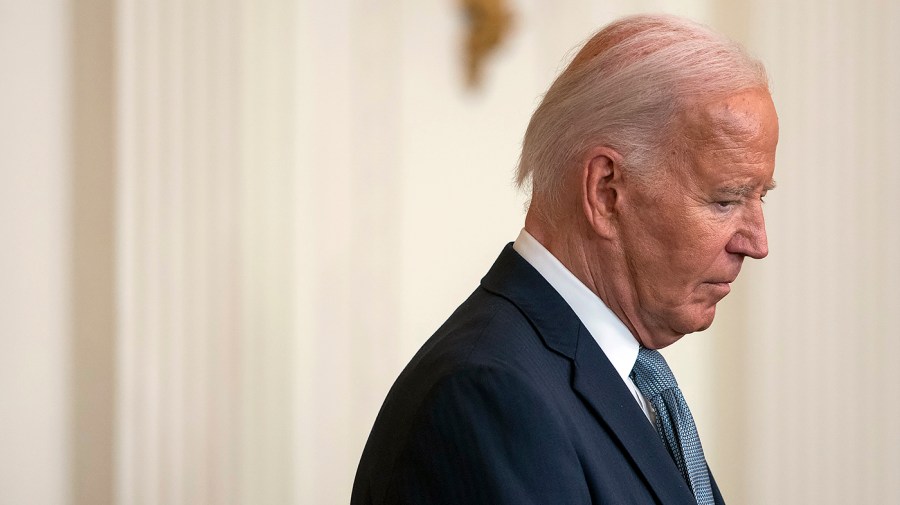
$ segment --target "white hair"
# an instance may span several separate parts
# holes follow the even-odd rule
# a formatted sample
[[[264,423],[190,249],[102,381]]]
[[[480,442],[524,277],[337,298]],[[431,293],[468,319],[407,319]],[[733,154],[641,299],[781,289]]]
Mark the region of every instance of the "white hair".
[[[623,157],[623,170],[630,176],[649,184],[662,166],[676,137],[673,126],[680,111],[689,104],[726,97],[747,89],[760,88],[768,90],[768,81],[764,67],[738,44],[702,25],[682,18],[666,15],[637,15],[618,20],[600,30],[588,41],[550,87],[531,119],[525,134],[516,177],[520,189],[530,181],[532,201],[540,201],[539,211],[551,224],[562,203],[562,194],[567,176],[591,147],[602,145],[613,149]]]

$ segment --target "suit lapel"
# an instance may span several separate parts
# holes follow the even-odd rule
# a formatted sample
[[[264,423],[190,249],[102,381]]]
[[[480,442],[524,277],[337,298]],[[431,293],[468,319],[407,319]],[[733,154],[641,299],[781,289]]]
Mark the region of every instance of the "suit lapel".
[[[620,377],[588,331],[583,327],[575,359],[574,388],[617,437],[662,503],[696,503],[689,487],[666,449],[657,433],[637,404]]]
[[[689,488],[657,435],[614,368],[593,338],[564,300],[531,265],[515,252],[509,243],[482,282],[482,287],[507,299],[517,306],[534,325],[547,347],[573,361],[574,373],[573,388],[598,418],[618,439],[662,504],[695,503]]]

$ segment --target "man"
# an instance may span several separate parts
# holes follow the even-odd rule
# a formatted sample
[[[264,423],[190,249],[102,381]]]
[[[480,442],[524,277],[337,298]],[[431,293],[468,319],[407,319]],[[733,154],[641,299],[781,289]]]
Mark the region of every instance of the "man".
[[[617,21],[594,35],[554,83],[531,119],[523,145],[517,180],[531,185],[531,201],[524,228],[514,244],[507,246],[475,292],[424,345],[398,378],[381,409],[360,462],[351,500],[355,504],[421,503],[562,504],[724,503],[706,463],[692,417],[658,349],[712,324],[716,303],[727,295],[745,257],[761,259],[768,254],[761,199],[772,186],[778,126],[763,67],[737,45],[699,25],[670,16],[636,16]]]

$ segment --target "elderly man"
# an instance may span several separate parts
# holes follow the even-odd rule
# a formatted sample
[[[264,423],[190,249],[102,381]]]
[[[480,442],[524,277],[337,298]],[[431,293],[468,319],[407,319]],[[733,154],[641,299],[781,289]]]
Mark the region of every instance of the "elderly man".
[[[520,184],[530,184],[532,197],[522,233],[502,253],[476,290],[422,348],[398,378],[380,411],[360,463],[352,494],[352,504],[434,503],[473,504],[708,504],[724,502],[706,463],[691,414],[659,349],[712,324],[716,305],[729,292],[745,257],[762,258],[768,253],[761,200],[772,187],[778,124],[763,67],[736,44],[695,23],[669,16],[635,16],[615,22],[594,35],[552,85],[532,118],[525,135],[518,174]]]

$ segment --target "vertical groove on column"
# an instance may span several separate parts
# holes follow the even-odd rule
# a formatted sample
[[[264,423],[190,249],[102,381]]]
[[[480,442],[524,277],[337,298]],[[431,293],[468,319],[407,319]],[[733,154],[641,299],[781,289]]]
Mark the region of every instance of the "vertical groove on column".
[[[172,189],[172,147],[170,143],[171,113],[170,105],[172,94],[170,78],[172,70],[168,50],[171,40],[168,31],[170,19],[168,18],[169,4],[168,0],[156,0],[154,17],[156,38],[157,87],[154,106],[157,110],[156,134],[158,159],[156,165],[150,169],[156,174],[156,193],[153,204],[155,213],[156,237],[155,244],[158,267],[156,276],[158,307],[158,334],[157,338],[158,354],[157,413],[159,434],[158,445],[159,452],[157,461],[159,476],[158,503],[171,503],[172,475],[170,466],[173,460],[172,447],[172,413],[169,409],[169,394],[175,386],[172,375],[173,370],[171,358],[173,322],[171,292],[173,259],[170,255],[171,235],[171,210],[169,199]]]
[[[885,212],[881,221],[888,224],[882,228],[893,231],[879,241],[886,278],[879,283],[881,288],[878,297],[881,301],[881,307],[893,307],[892,311],[882,315],[879,337],[877,341],[880,359],[878,363],[879,379],[874,386],[884,400],[878,404],[885,409],[879,414],[885,429],[879,431],[879,444],[888,449],[880,451],[882,464],[878,489],[883,489],[883,495],[900,501],[900,480],[895,477],[900,474],[900,432],[897,428],[897,421],[900,417],[900,380],[896,362],[900,352],[900,339],[897,334],[900,318],[897,309],[900,305],[900,292],[897,288],[900,280],[900,230],[895,203],[892,212]],[[878,75],[886,92],[880,105],[884,111],[875,125],[881,149],[880,165],[888,168],[880,173],[881,202],[895,202],[900,191],[900,156],[896,147],[897,133],[900,129],[900,99],[897,92],[900,88],[900,49],[900,3],[888,0],[876,4],[881,21],[873,25],[880,28],[881,39],[877,43],[884,51],[884,57],[879,60]]]
[[[171,91],[167,113],[169,117],[167,151],[170,155],[170,161],[168,165],[170,194],[166,196],[164,207],[168,210],[169,257],[171,264],[169,283],[170,287],[171,329],[170,336],[170,385],[167,402],[170,438],[170,463],[167,470],[170,474],[170,503],[174,505],[185,504],[186,473],[185,448],[186,420],[184,407],[187,384],[186,378],[185,341],[189,337],[185,329],[188,314],[185,310],[185,283],[186,263],[184,238],[185,234],[185,173],[188,167],[185,161],[185,129],[184,114],[185,102],[184,77],[185,33],[182,3],[170,0],[167,5],[167,60],[168,87]]]
[[[197,157],[198,132],[196,106],[197,100],[195,63],[197,59],[199,29],[195,21],[198,17],[197,2],[189,2],[185,4],[181,27],[173,27],[178,30],[178,36],[183,42],[181,68],[181,85],[184,95],[184,107],[181,113],[184,125],[183,140],[180,151],[184,164],[183,182],[185,186],[181,196],[182,241],[185,270],[181,282],[185,293],[184,308],[184,376],[182,401],[184,442],[183,447],[184,480],[182,493],[185,504],[207,504],[202,485],[203,478],[198,465],[201,447],[197,428],[202,418],[202,398],[199,375],[202,369],[204,352],[198,342],[203,338],[202,332],[199,287],[198,262],[195,252],[199,243],[197,192],[200,168]]]
[[[349,0],[341,0],[329,3],[313,2],[311,15],[319,22],[312,26],[313,86],[310,93],[317,99],[308,114],[316,120],[317,131],[311,153],[310,184],[317,189],[312,207],[317,214],[312,226],[309,258],[318,268],[310,282],[318,300],[327,300],[327,304],[319,302],[310,345],[313,356],[317,357],[310,375],[315,380],[313,387],[315,397],[308,415],[313,416],[315,439],[311,451],[315,460],[313,503],[339,501],[334,497],[338,490],[349,489],[345,471],[353,455],[349,440],[351,407],[346,399],[353,396],[352,377],[348,358],[353,351],[350,339],[353,292],[349,280],[354,272],[349,271],[352,240],[352,213],[355,206],[347,190],[353,185],[351,173],[341,168],[352,166],[347,139],[351,138],[353,116],[350,100],[352,86],[350,65],[351,51],[350,21],[352,13]]]
[[[827,75],[837,76],[824,99],[839,104],[829,125],[834,136],[828,154],[836,159],[846,152],[855,152],[853,175],[847,178],[845,164],[828,161],[831,193],[826,201],[841,202],[841,206],[831,205],[834,226],[832,233],[838,243],[839,254],[831,270],[840,274],[825,276],[841,280],[827,290],[833,303],[837,331],[832,331],[829,360],[836,371],[830,374],[838,379],[833,395],[842,400],[837,415],[833,415],[832,430],[826,435],[836,449],[832,454],[822,454],[822,458],[830,463],[829,474],[820,477],[828,494],[823,493],[820,502],[846,503],[865,502],[861,476],[865,461],[872,456],[863,444],[865,429],[852,429],[856,426],[865,426],[866,412],[873,405],[867,389],[860,379],[865,373],[865,355],[872,339],[871,320],[864,305],[870,269],[874,268],[866,212],[873,190],[868,175],[877,169],[871,163],[871,152],[865,152],[868,118],[864,88],[871,77],[868,73],[866,36],[867,0],[853,4],[841,2],[837,7],[838,13],[826,26],[842,30],[832,38],[834,44]],[[878,83],[872,83],[877,88],[873,94],[880,94]],[[848,344],[855,352],[847,354]]]
[[[227,169],[229,163],[221,141],[223,132],[239,126],[223,124],[219,115],[226,83],[220,81],[219,66],[225,48],[220,45],[223,13],[223,2],[208,1],[201,4],[204,18],[200,24],[202,55],[195,65],[199,67],[201,77],[196,84],[198,92],[202,94],[203,154],[203,180],[204,189],[202,225],[204,229],[203,267],[206,274],[203,283],[207,305],[205,334],[202,348],[205,354],[204,399],[205,421],[200,427],[206,432],[203,465],[207,498],[210,504],[230,503],[234,498],[229,487],[228,472],[230,440],[225,425],[236,415],[227,399],[236,393],[230,386],[225,376],[226,364],[235,352],[228,344],[230,331],[227,322],[233,308],[230,303],[229,280],[238,273],[224,269],[223,260],[228,245],[226,216],[222,207],[237,204],[226,197],[223,187],[229,176]],[[235,374],[240,375],[243,370],[237,369]]]
[[[134,371],[135,367],[136,291],[133,274],[136,269],[135,224],[136,163],[135,128],[136,117],[135,104],[135,53],[134,4],[127,0],[122,0],[118,5],[116,20],[116,51],[117,85],[116,94],[118,98],[116,139],[118,147],[117,156],[116,232],[116,274],[117,302],[116,391],[115,440],[114,474],[115,478],[114,489],[115,503],[122,505],[131,505],[135,504],[136,473],[134,465],[135,452],[136,392]]]
[[[153,175],[150,170],[154,167],[152,155],[153,113],[151,101],[148,97],[154,88],[152,58],[153,34],[148,21],[148,4],[140,3],[137,10],[138,41],[139,47],[135,57],[139,58],[137,95],[138,107],[138,128],[137,132],[138,158],[136,225],[139,249],[135,274],[138,293],[138,318],[136,326],[136,342],[138,350],[136,365],[137,399],[137,450],[136,455],[137,505],[150,505],[158,501],[156,493],[157,475],[154,412],[152,403],[155,396],[153,386],[156,375],[153,370],[157,365],[154,354],[154,312],[153,279],[156,273],[153,269],[152,224],[148,212],[152,212],[154,202],[152,191]]]
[[[840,132],[839,136],[848,138],[851,151],[858,153],[858,168],[851,179],[850,191],[853,195],[852,206],[852,221],[845,221],[843,228],[854,229],[854,233],[844,237],[844,255],[842,263],[852,265],[851,274],[845,281],[853,286],[850,292],[851,313],[862,316],[853,321],[843,317],[843,330],[835,343],[835,362],[848,361],[845,349],[849,338],[857,343],[858,352],[850,361],[851,367],[843,380],[841,396],[848,399],[846,417],[833,435],[846,440],[842,453],[835,461],[835,477],[847,473],[845,468],[854,468],[844,486],[837,486],[831,499],[847,503],[855,502],[872,503],[879,500],[866,499],[870,491],[866,486],[869,461],[875,453],[867,443],[867,432],[876,430],[847,430],[847,426],[865,426],[869,417],[867,410],[876,402],[865,380],[870,363],[868,357],[875,335],[876,318],[869,310],[873,303],[868,286],[873,286],[872,270],[877,269],[877,257],[872,249],[864,246],[862,251],[857,250],[859,245],[874,243],[871,208],[877,199],[865,195],[878,190],[872,178],[876,170],[873,148],[867,128],[851,128],[849,124],[870,125],[874,112],[871,107],[871,98],[882,93],[880,89],[875,93],[861,93],[851,101],[852,112],[849,123],[838,116],[835,120],[835,129]],[[832,21],[833,26],[849,25],[854,36],[838,47],[840,56],[831,71],[839,75],[846,75],[845,88],[832,90],[835,97],[845,96],[846,90],[865,89],[865,82],[873,82],[870,61],[876,49],[871,43],[866,25],[871,17],[871,3],[864,2],[857,6],[846,3],[840,4],[837,18]],[[846,188],[841,186],[841,168],[835,167],[835,194],[838,198]],[[848,73],[841,70],[857,66],[857,71]]]
[[[172,265],[175,259],[171,255],[171,208],[169,201],[172,190],[172,171],[173,157],[170,132],[172,127],[170,103],[172,99],[172,92],[170,78],[172,71],[169,50],[172,41],[169,32],[169,2],[162,0],[155,2],[154,25],[157,39],[155,59],[157,67],[156,94],[153,106],[157,109],[156,115],[157,143],[153,150],[158,153],[157,163],[149,169],[156,175],[154,198],[152,204],[156,229],[154,249],[158,266],[155,277],[158,304],[157,367],[158,381],[156,385],[158,398],[156,402],[159,435],[157,461],[159,476],[158,503],[172,503],[172,465],[174,457],[172,450],[173,427],[173,413],[170,409],[170,392],[179,386],[173,380],[173,365],[171,357],[174,327],[172,314],[173,302],[171,298],[173,279]]]
[[[248,172],[248,167],[252,167],[255,160],[255,130],[257,126],[253,112],[255,102],[251,100],[249,90],[255,89],[257,69],[252,63],[256,49],[253,45],[255,38],[253,27],[256,23],[255,14],[256,4],[242,3],[240,9],[241,31],[241,45],[239,58],[241,62],[241,88],[248,91],[246,96],[242,93],[240,97],[241,122],[240,126],[241,150],[239,163],[240,215],[239,255],[241,264],[239,270],[241,286],[241,324],[239,340],[240,355],[239,368],[241,402],[238,409],[239,420],[238,443],[238,503],[249,503],[253,496],[255,480],[254,472],[259,468],[251,435],[257,428],[253,412],[258,410],[258,401],[255,395],[254,365],[256,352],[260,345],[260,335],[255,335],[258,319],[250,304],[257,297],[256,284],[252,278],[253,266],[257,263],[253,232],[255,223],[251,211],[257,203],[254,197],[254,180]],[[257,343],[247,342],[246,335],[254,335]]]
[[[822,409],[820,392],[829,391],[837,397],[842,396],[846,378],[834,373],[817,373],[823,363],[835,363],[837,339],[842,332],[844,319],[839,316],[838,300],[832,295],[845,281],[846,272],[835,268],[842,263],[844,244],[835,228],[842,228],[846,217],[833,206],[820,203],[834,201],[837,195],[829,149],[815,149],[810,155],[810,165],[820,167],[817,174],[806,173],[798,189],[805,189],[802,223],[808,223],[802,242],[797,247],[807,244],[821,244],[822,251],[830,251],[813,261],[802,262],[802,284],[809,287],[797,296],[807,309],[801,314],[807,328],[801,328],[799,344],[805,352],[796,364],[795,373],[805,378],[799,408],[791,408],[798,427],[795,440],[801,441],[803,455],[791,468],[802,469],[791,484],[796,503],[807,502],[822,503],[825,496],[834,496],[837,454],[843,452],[846,437],[833,438],[843,419],[834,415],[815,415],[816,411]],[[835,37],[820,38],[812,27],[829,27],[833,25],[837,7],[834,2],[823,4],[807,0],[805,10],[811,16],[803,21],[801,31],[806,39],[801,56],[812,63],[802,82],[811,82],[821,75],[834,76],[803,95],[803,117],[817,117],[818,128],[805,128],[800,145],[809,146],[818,144],[833,145],[839,134],[835,119],[845,104],[822,107],[840,86],[846,86],[845,77],[832,71],[842,56]],[[812,486],[798,486],[796,482],[810,482]],[[802,465],[809,461],[817,461],[818,465]],[[808,340],[814,336],[818,342],[814,345]],[[824,297],[815,297],[813,293],[823,293]],[[824,271],[833,272],[829,275],[820,275]]]
[[[162,501],[161,491],[164,486],[163,441],[162,425],[164,413],[161,407],[161,394],[163,375],[162,334],[165,323],[164,304],[161,292],[161,279],[163,275],[161,252],[161,175],[162,157],[161,126],[163,74],[161,67],[161,30],[159,7],[155,2],[144,3],[144,21],[147,47],[145,55],[146,69],[144,96],[145,113],[144,150],[145,197],[141,211],[145,237],[140,245],[147,254],[143,268],[146,275],[146,315],[143,347],[147,357],[143,379],[146,430],[143,435],[144,447],[145,505],[151,505]]]
[[[796,441],[803,440],[803,433],[808,429],[821,429],[821,425],[807,426],[802,412],[811,412],[813,398],[808,394],[811,378],[804,373],[806,363],[820,352],[821,348],[807,348],[799,336],[811,331],[816,332],[819,320],[810,321],[809,315],[816,310],[807,296],[797,294],[807,281],[811,263],[802,263],[789,266],[791,282],[787,287],[794,293],[781,316],[788,321],[784,328],[776,329],[776,345],[786,346],[785,358],[780,362],[783,379],[775,382],[775,390],[783,391],[776,414],[781,424],[787,423],[787,430],[776,427],[777,432],[785,434],[775,450],[787,450],[784,465],[802,474],[810,467],[803,462],[810,461],[814,448]],[[783,95],[783,102],[793,102],[794,121],[788,125],[789,163],[785,170],[789,172],[787,190],[774,197],[795,198],[798,206],[794,211],[788,204],[783,207],[790,216],[790,225],[787,231],[791,239],[780,252],[779,258],[783,261],[809,241],[818,239],[820,231],[814,226],[809,225],[812,214],[810,195],[822,190],[817,181],[806,181],[799,172],[801,168],[792,161],[799,145],[806,145],[813,133],[795,119],[809,113],[813,93],[803,93],[794,79],[784,76],[781,82],[790,83],[789,93]],[[782,30],[795,35],[789,39],[793,49],[791,56],[803,77],[816,73],[818,61],[810,57],[809,49],[814,40],[806,30],[797,30],[793,27],[816,23],[815,14],[808,11],[810,4],[808,0],[792,6],[791,21],[782,26]],[[797,477],[775,469],[778,480],[777,491],[766,498],[775,502],[800,503],[805,499],[803,487],[791,485]],[[802,191],[807,184],[811,187]]]
[[[825,309],[833,326],[822,330],[829,336],[827,345],[816,346],[828,349],[827,358],[821,362],[845,367],[819,376],[830,378],[826,395],[844,399],[836,415],[828,415],[828,431],[822,436],[817,459],[827,463],[827,473],[816,475],[819,493],[816,497],[819,502],[851,503],[860,498],[859,477],[859,439],[862,431],[847,428],[854,425],[855,413],[866,406],[865,390],[859,390],[860,358],[864,350],[862,345],[852,354],[846,354],[847,339],[859,334],[865,322],[846,318],[846,314],[859,314],[860,286],[864,281],[857,246],[865,243],[865,235],[860,225],[861,205],[865,197],[861,192],[866,190],[861,172],[869,169],[863,168],[850,178],[841,177],[842,166],[833,162],[834,157],[842,155],[839,149],[823,149],[822,166],[827,167],[826,178],[829,192],[823,195],[826,202],[841,202],[841,206],[827,205],[826,221],[831,223],[826,232],[835,248],[826,275],[816,272],[816,276],[829,280],[825,292],[830,303]],[[845,95],[847,90],[858,89],[864,67],[859,64],[858,53],[862,34],[857,30],[859,15],[855,6],[841,3],[828,8],[833,14],[823,26],[834,27],[849,26],[842,35],[829,37],[828,51],[818,51],[819,57],[828,64],[819,75],[834,76],[818,97],[819,109],[827,111],[829,120],[826,125],[829,137],[828,146],[845,145],[850,151],[861,149],[855,129],[847,128],[848,124],[860,124],[860,97]],[[810,363],[808,368],[821,368],[821,363]],[[824,103],[836,103],[834,107],[820,107]],[[864,156],[859,156],[857,161],[864,162]],[[852,73],[843,70],[856,67]]]
[[[180,279],[184,292],[183,350],[184,356],[181,407],[184,413],[182,430],[184,435],[182,462],[184,474],[182,492],[183,502],[191,504],[207,504],[198,482],[203,482],[197,466],[200,445],[196,427],[201,416],[198,369],[202,367],[202,352],[198,342],[202,337],[202,330],[198,320],[198,286],[197,261],[194,252],[197,246],[196,205],[196,191],[199,167],[196,158],[197,129],[195,109],[196,97],[194,62],[196,58],[197,44],[196,38],[197,26],[191,21],[196,19],[196,1],[185,4],[181,25],[173,27],[183,44],[179,76],[184,98],[184,106],[180,113],[183,123],[183,140],[180,146],[179,153],[183,161],[184,173],[182,177],[184,188],[180,197],[181,213],[179,217],[183,223],[181,233],[184,276]]]
[[[218,198],[213,213],[216,219],[219,240],[215,247],[217,291],[222,294],[220,302],[220,325],[215,344],[219,358],[215,362],[214,382],[218,385],[216,389],[215,431],[219,454],[215,482],[218,488],[217,495],[221,497],[217,503],[239,503],[237,464],[238,418],[240,402],[239,376],[245,372],[238,365],[240,358],[240,301],[237,295],[243,287],[240,281],[239,247],[241,238],[239,224],[241,201],[237,192],[240,174],[238,170],[240,137],[240,119],[234,113],[241,95],[237,85],[241,64],[237,56],[237,41],[240,37],[235,2],[219,2],[210,46],[217,48],[209,91],[214,98],[211,119],[215,128],[214,180],[218,182],[216,194]]]
[[[184,25],[185,55],[184,82],[186,103],[184,156],[186,166],[184,203],[186,276],[184,280],[187,293],[186,310],[189,315],[186,319],[186,360],[190,365],[186,371],[185,400],[186,426],[185,457],[186,475],[185,502],[202,504],[211,503],[209,490],[210,484],[208,457],[210,442],[209,418],[208,372],[211,353],[208,348],[209,304],[207,246],[208,239],[207,210],[207,148],[208,112],[206,103],[204,62],[208,59],[205,38],[208,13],[203,2],[188,2]]]
[[[876,247],[867,252],[871,259],[858,264],[865,266],[857,310],[863,315],[861,328],[868,337],[861,347],[860,371],[856,376],[857,391],[862,392],[863,402],[853,413],[852,426],[865,426],[871,422],[874,426],[870,429],[856,430],[860,441],[855,452],[855,463],[859,470],[855,488],[859,490],[856,496],[847,494],[848,501],[858,500],[863,503],[879,503],[883,491],[878,489],[882,481],[879,454],[881,445],[877,438],[882,433],[891,429],[891,424],[884,425],[883,416],[871,416],[870,406],[880,406],[882,393],[878,387],[878,366],[882,325],[885,315],[874,309],[880,302],[876,288],[881,281],[881,273],[889,268]],[[879,33],[870,26],[881,15],[872,3],[866,3],[864,12],[856,17],[855,31],[860,33],[862,70],[860,82],[877,82],[880,89],[878,93],[863,93],[861,97],[863,115],[859,124],[873,125],[878,123],[880,103],[879,98],[892,93],[891,88],[884,87],[878,67],[878,60],[886,61],[884,49],[878,45]],[[862,198],[862,219],[866,224],[864,228],[864,244],[879,244],[879,229],[891,226],[891,221],[882,220],[878,207],[879,202],[889,202],[889,197],[880,191],[879,166],[885,155],[879,148],[879,135],[866,129],[854,129],[860,143],[860,165],[868,168],[860,172],[861,189],[872,188],[875,198]],[[856,89],[863,89],[867,86],[857,84]],[[848,63],[853,61],[853,55],[848,55]],[[852,332],[848,337],[857,340]]]
[[[117,399],[115,375],[118,347],[116,341],[116,277],[119,272],[115,263],[116,173],[116,127],[118,122],[115,97],[120,90],[116,88],[115,1],[105,0],[92,2],[77,9],[71,9],[71,58],[69,63],[72,86],[69,96],[71,110],[69,128],[71,135],[68,148],[71,154],[71,194],[69,220],[71,232],[71,287],[68,295],[72,305],[70,313],[72,343],[70,347],[71,365],[67,386],[70,400],[71,420],[67,435],[70,451],[71,502],[75,505],[111,505],[115,498],[116,425]]]

